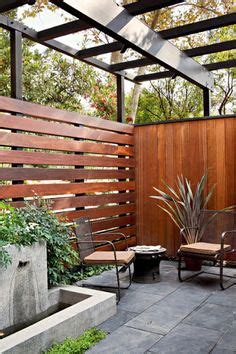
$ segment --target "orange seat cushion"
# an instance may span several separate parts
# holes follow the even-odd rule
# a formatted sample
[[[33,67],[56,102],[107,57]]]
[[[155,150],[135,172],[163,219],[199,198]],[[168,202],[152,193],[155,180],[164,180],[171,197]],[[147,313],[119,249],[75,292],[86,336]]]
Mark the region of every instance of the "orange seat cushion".
[[[114,252],[110,251],[97,251],[89,255],[84,258],[84,263],[87,264],[103,264],[114,265],[115,263]],[[135,252],[133,251],[117,251],[116,254],[118,266],[119,265],[129,264],[135,257]]]
[[[202,242],[198,242],[190,244],[182,245],[181,244],[180,251],[185,252],[198,254],[215,255],[219,253],[221,249],[221,245],[220,244],[208,243]],[[224,251],[228,251],[231,250],[231,246],[226,244],[224,246]]]

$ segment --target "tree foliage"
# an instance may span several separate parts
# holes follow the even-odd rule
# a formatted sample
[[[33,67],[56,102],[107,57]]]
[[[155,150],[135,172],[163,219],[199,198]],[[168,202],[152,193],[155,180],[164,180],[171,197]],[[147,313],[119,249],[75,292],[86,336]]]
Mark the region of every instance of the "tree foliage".
[[[24,73],[23,77],[24,87],[24,99],[48,105],[71,110],[82,111],[107,119],[116,119],[116,85],[114,77],[78,61],[73,60],[61,54],[34,44],[24,39]],[[127,96],[126,113],[127,121],[133,122],[136,115],[136,122],[144,122],[198,116],[203,114],[202,103],[202,93],[200,89],[188,82],[178,77],[174,79],[166,79],[158,80],[139,86],[135,85]],[[233,0],[190,0],[184,2],[139,16],[144,21],[155,30],[158,31],[230,13],[233,9]],[[227,70],[214,71],[215,81],[215,88],[212,94],[212,114],[222,114],[233,113],[233,85],[234,69]],[[232,39],[235,27],[231,26],[170,40],[182,50],[197,47],[222,41]],[[0,63],[2,69],[0,73],[1,86],[0,95],[10,95],[10,67],[9,38],[7,33],[1,30],[0,44],[3,49],[3,53]],[[56,7],[47,0],[37,0],[35,5],[26,7],[24,11],[19,14],[21,18],[36,17],[46,10],[53,11],[54,15],[63,16],[65,22],[73,17],[56,11]],[[84,32],[80,45],[81,48],[104,43],[111,42],[111,38],[96,29],[91,29]],[[230,51],[199,57],[194,59],[202,64],[231,59],[234,51]],[[140,57],[129,49],[123,54],[116,52],[112,53],[110,59],[112,63],[134,59]],[[157,65],[153,65],[146,69],[142,67],[131,72],[141,74],[160,71],[164,69]],[[116,0],[120,5],[134,1],[128,0]],[[11,16],[16,19],[16,13],[12,11]],[[108,62],[107,54],[102,59]]]

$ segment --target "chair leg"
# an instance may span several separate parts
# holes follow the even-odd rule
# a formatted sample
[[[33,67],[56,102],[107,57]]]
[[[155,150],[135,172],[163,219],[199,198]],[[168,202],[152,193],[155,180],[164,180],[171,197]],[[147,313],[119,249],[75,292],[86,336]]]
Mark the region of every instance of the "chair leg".
[[[182,257],[180,252],[178,255],[178,278],[180,282],[183,282],[183,280],[181,276],[181,261]]]
[[[127,288],[129,288],[132,282],[132,278],[131,269],[131,265],[128,266],[129,276],[129,284]]]
[[[182,254],[179,251],[178,256],[178,278],[180,282],[183,282],[191,279],[196,277],[197,276],[203,273],[204,273],[204,271],[200,271],[192,275],[187,277],[184,279],[182,278],[181,273],[182,268],[181,267]]]
[[[117,286],[118,287],[112,286],[111,286],[100,284],[102,285],[94,284],[82,284],[82,286],[86,286],[87,287],[91,286],[97,288],[102,288],[100,287],[108,288],[117,289],[117,304],[119,303],[121,296],[121,289],[128,289],[130,286],[132,282],[131,264],[127,265],[124,267],[128,268],[129,274],[129,282],[127,286],[123,286],[121,287],[120,283],[120,279],[119,274],[120,272],[118,268],[118,265],[115,265],[116,270]]]
[[[219,261],[220,267],[220,284],[221,290],[225,290],[229,288],[234,285],[236,285],[236,282],[234,282],[230,284],[227,286],[224,285],[224,277],[231,278],[231,279],[235,279],[235,276],[224,275],[223,268],[224,270],[224,264],[223,266],[224,260],[224,255],[220,256],[220,263]]]
[[[118,297],[117,300],[117,304],[119,303],[121,295],[120,292],[120,283],[119,272],[117,264],[116,265],[116,270],[117,284],[118,285],[117,290],[118,288],[117,297]]]
[[[225,290],[225,288],[223,284],[223,265],[224,257],[222,256],[220,256],[220,286],[222,290]]]

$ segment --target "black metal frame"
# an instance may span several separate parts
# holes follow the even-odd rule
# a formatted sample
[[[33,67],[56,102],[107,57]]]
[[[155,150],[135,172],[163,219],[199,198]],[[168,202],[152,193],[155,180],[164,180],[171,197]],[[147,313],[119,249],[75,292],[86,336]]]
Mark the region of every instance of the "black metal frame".
[[[226,251],[224,248],[226,236],[230,234],[235,234],[236,237],[236,230],[229,230],[231,231],[226,231],[221,234],[221,243],[220,252],[213,255],[200,254],[183,251],[182,252],[179,248],[178,255],[178,277],[180,282],[186,281],[194,278],[199,275],[204,273],[212,275],[219,276],[219,281],[220,287],[223,291],[224,290],[236,284],[236,277],[227,275],[224,275],[223,271],[224,265],[224,259],[226,254],[229,254],[233,252],[236,252],[236,250],[232,250]],[[194,274],[183,279],[181,275],[182,265],[182,260],[184,256],[190,257],[192,258],[213,261],[214,264],[219,263],[219,274],[202,270]],[[227,286],[224,285],[224,277],[235,279],[235,282],[232,283]],[[187,228],[184,228],[180,231],[181,243],[182,243],[184,236],[184,232]],[[195,227],[188,228],[189,229],[193,229],[197,230],[199,228]]]
[[[18,22],[11,20],[4,16],[0,15],[0,26],[14,33],[21,33],[22,36],[101,69],[117,76],[117,121],[124,121],[124,96],[123,83],[124,79],[137,83],[149,80],[155,80],[179,75],[199,86],[203,89],[204,115],[210,115],[210,104],[209,91],[214,86],[210,71],[236,66],[236,60],[230,60],[223,62],[201,65],[194,61],[191,57],[228,50],[236,49],[236,41],[233,40],[181,51],[172,45],[168,40],[179,37],[231,25],[236,22],[236,14],[233,13],[157,32],[153,31],[134,16],[184,2],[183,0],[141,0],[128,4],[123,7],[117,5],[111,0],[102,0],[102,3],[94,0],[80,1],[75,2],[70,0],[61,1],[52,0],[50,1],[79,19],[51,28],[37,32]],[[68,34],[86,30],[93,26],[114,38],[114,42],[91,48],[84,49],[79,51],[58,41],[53,39]],[[96,58],[97,55],[119,50],[123,51],[125,46],[131,48],[144,56],[143,58],[126,62],[110,65]],[[131,75],[123,70],[154,64],[159,64],[170,70],[162,72],[148,74],[140,76]],[[36,0],[2,0],[0,7],[0,12],[5,12],[26,4],[33,5]],[[12,84],[20,90],[21,82],[20,75],[15,75],[16,80]],[[179,57],[178,65],[171,59]],[[14,58],[12,54],[12,68],[14,65]],[[22,60],[19,55],[18,64]],[[101,11],[104,4],[105,12]]]
[[[131,266],[135,259],[135,257],[131,260],[129,264],[124,264],[118,263],[117,258],[117,252],[115,246],[115,244],[111,241],[105,239],[101,240],[93,240],[85,241],[80,239],[76,232],[76,239],[78,247],[79,250],[80,248],[80,244],[92,243],[94,245],[110,245],[112,249],[112,250],[108,252],[114,252],[114,258],[115,262],[110,264],[115,265],[117,282],[117,287],[113,286],[105,286],[101,284],[102,285],[94,284],[86,284],[86,286],[89,286],[101,288],[101,287],[117,289],[117,303],[119,303],[121,295],[121,289],[128,289],[130,286],[132,281]],[[120,283],[119,270],[118,266],[122,267],[121,269],[123,272],[123,269],[128,269],[129,277],[129,282],[127,286],[125,286],[121,287]],[[128,248],[128,243],[127,236],[124,234],[120,232],[107,232],[103,233],[100,233],[99,236],[115,235],[121,235],[120,240],[124,239],[126,243],[126,251]],[[87,263],[89,262],[84,263],[84,259],[82,257],[81,261],[83,266],[94,266],[94,264],[93,264]],[[84,221],[85,219],[91,224],[89,218],[81,218],[77,220],[75,220],[76,224],[80,222],[80,220]],[[104,265],[104,264],[108,265],[108,263],[101,262],[101,264],[96,264],[99,265]],[[92,238],[92,234],[91,232],[91,236]],[[93,253],[93,251],[90,252]],[[85,286],[85,284],[82,285]]]

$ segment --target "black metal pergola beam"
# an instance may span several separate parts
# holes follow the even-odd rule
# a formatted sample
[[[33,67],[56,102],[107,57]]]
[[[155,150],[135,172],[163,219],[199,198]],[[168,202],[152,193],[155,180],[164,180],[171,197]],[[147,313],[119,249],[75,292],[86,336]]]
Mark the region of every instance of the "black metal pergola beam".
[[[179,37],[202,32],[227,26],[234,24],[236,21],[236,13],[231,13],[233,14],[229,14],[206,20],[205,20],[190,24],[176,27],[158,32],[162,37],[167,40],[177,38]],[[146,63],[146,58],[142,59],[138,59],[141,60],[136,62],[134,61],[126,62],[125,64],[121,63],[113,64],[116,65],[122,65],[122,70],[148,65],[155,63],[155,60],[149,59]],[[115,66],[111,68],[115,71],[118,70]],[[103,46],[104,50],[106,51],[106,45]],[[129,68],[129,62],[131,66]]]
[[[160,31],[159,34],[165,39],[171,39],[189,35],[220,28],[223,27],[235,24],[236,20],[236,13],[233,13],[225,15],[205,20],[199,21],[195,23],[188,24],[181,26],[165,30]]]
[[[189,81],[203,88],[213,89],[213,77],[207,70],[198,63],[187,56],[171,43],[165,40],[157,33],[151,29],[138,19],[133,16],[124,8],[116,5],[113,1],[107,0],[100,0],[99,2],[92,0],[83,1],[81,0],[65,0],[62,2],[58,0],[52,0],[53,3],[72,15],[85,21],[122,43],[143,55],[154,60],[159,64],[173,71],[178,75],[182,76]]]
[[[35,0],[5,0],[0,2],[0,12],[6,12],[14,9],[18,7],[22,6],[26,4],[30,4],[31,5],[35,3]]]
[[[116,76],[117,90],[117,121],[120,122],[124,122],[125,118],[125,97],[124,82],[124,78],[119,75]]]
[[[138,15],[146,13],[151,11],[158,10],[162,9],[162,8],[174,5],[180,3],[184,2],[186,0],[141,0],[122,6],[127,9],[130,14],[134,15]]]
[[[123,46],[123,44],[118,42],[112,42],[110,43],[98,46],[80,50],[77,52],[76,56],[78,59],[82,59],[97,56],[103,54],[109,53],[121,50]]]
[[[46,29],[38,32],[38,38],[43,41],[49,40],[55,38],[56,38],[85,30],[86,30],[92,27],[85,22],[80,20],[76,20],[61,25]]]
[[[183,50],[188,56],[193,57],[220,52],[229,50],[236,49],[236,40],[231,40],[223,42],[217,43],[216,43],[209,45]],[[142,59],[131,60],[133,61],[128,61],[120,63],[112,64],[111,67],[112,70],[115,71],[125,70],[149,65],[154,65],[155,63],[152,59],[146,58],[140,58]]]
[[[18,99],[22,99],[22,74],[23,70],[22,63],[23,63],[22,56],[22,33],[18,31],[14,30],[13,29],[10,33],[10,42],[11,64],[11,97],[14,98]]]
[[[164,72],[152,73],[143,75],[135,76],[137,77],[133,78],[139,82],[141,82],[155,80],[166,78],[170,78],[174,76],[175,76],[173,72],[169,71],[162,71]],[[212,71],[229,68],[236,67],[236,60],[234,59],[230,60],[229,60],[213,63],[203,65],[207,70]]]
[[[210,116],[211,99],[209,90],[207,89],[203,89],[203,113],[204,117],[209,116]]]
[[[11,21],[7,16],[0,15],[0,27],[1,27],[7,30],[16,30],[22,33],[23,37],[25,37],[33,41],[41,44],[47,47],[55,50],[71,57],[77,59],[76,55],[78,50],[55,40],[42,41],[38,36],[38,32],[24,25],[17,21]],[[110,73],[117,74],[110,70],[110,65],[99,60],[95,58],[90,58],[86,59],[81,60],[88,64]],[[134,76],[121,71],[118,74],[124,77],[128,80],[137,83],[134,79],[133,81]]]

